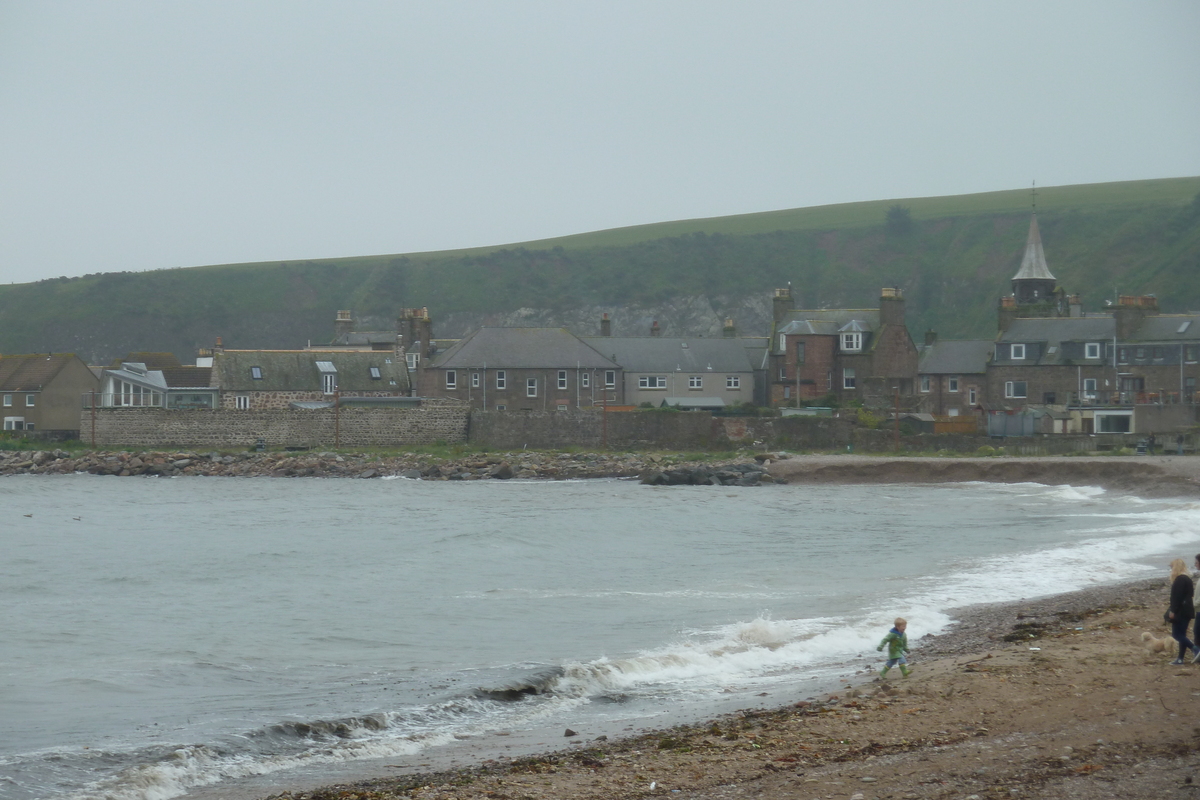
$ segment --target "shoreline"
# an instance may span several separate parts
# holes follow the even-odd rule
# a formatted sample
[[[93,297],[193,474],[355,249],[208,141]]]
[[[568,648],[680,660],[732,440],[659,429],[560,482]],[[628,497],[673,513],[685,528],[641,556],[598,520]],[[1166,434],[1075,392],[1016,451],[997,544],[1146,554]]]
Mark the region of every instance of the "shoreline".
[[[1159,797],[1200,777],[1200,731],[1192,721],[1195,699],[1200,693],[1200,666],[1171,667],[1174,654],[1152,653],[1141,644],[1142,631],[1170,638],[1161,618],[1168,592],[1164,576],[1033,599],[958,608],[951,630],[913,642],[913,676],[877,681],[865,666],[839,694],[772,708],[743,710],[700,723],[586,742],[571,739],[535,755],[490,758],[479,747],[473,765],[444,771],[408,774],[270,795],[277,800],[440,798],[459,800],[565,798],[604,800],[663,795],[682,800],[712,800],[748,796],[770,800],[801,797],[846,798],[1058,798]],[[869,659],[871,671],[882,665],[882,656]]]

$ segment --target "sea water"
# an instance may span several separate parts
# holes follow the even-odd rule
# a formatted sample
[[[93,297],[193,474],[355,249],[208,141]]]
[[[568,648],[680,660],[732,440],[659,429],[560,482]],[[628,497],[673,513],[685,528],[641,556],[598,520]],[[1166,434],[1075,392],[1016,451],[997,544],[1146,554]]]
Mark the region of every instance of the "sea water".
[[[77,475],[8,477],[0,482],[0,797],[160,800],[173,797],[249,797],[356,776],[419,768],[463,742],[499,747],[503,737],[573,728],[585,737],[673,723],[755,703],[778,704],[826,690],[880,658],[873,648],[899,614],[907,617],[915,656],[922,636],[947,629],[958,606],[1033,597],[1161,573],[1172,556],[1189,558],[1200,540],[1200,505],[1111,495],[1097,488],[986,484],[718,487],[647,487],[621,480],[542,482],[196,478],[122,479]]]

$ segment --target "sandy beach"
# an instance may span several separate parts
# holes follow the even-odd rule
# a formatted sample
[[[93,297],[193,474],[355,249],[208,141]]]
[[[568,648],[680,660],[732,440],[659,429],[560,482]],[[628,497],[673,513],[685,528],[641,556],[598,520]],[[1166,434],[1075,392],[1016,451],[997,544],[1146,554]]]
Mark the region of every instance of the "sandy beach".
[[[1007,604],[961,609],[950,631],[914,641],[912,677],[875,677],[883,658],[864,659],[857,674],[838,693],[772,709],[747,710],[699,724],[643,733],[623,739],[563,734],[561,747],[536,756],[488,759],[467,768],[331,786],[321,790],[276,794],[276,798],[385,800],[391,798],[530,800],[541,798],[627,798],[659,796],[691,800],[734,798],[977,798],[1136,798],[1189,797],[1200,790],[1200,724],[1194,715],[1200,693],[1200,666],[1172,666],[1174,642],[1158,653],[1146,648],[1142,632],[1170,640],[1162,618],[1167,598],[1166,565],[1160,578]],[[981,480],[1103,486],[1109,490],[1184,497],[1200,496],[1200,459],[1161,456],[1133,458],[927,459],[841,455],[796,457],[770,461],[770,474],[789,483],[904,482]]]

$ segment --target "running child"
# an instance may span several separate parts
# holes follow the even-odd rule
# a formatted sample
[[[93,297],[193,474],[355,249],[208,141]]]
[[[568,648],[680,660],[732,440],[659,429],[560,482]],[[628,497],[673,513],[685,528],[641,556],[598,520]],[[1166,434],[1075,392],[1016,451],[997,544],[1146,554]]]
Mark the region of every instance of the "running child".
[[[899,664],[903,677],[908,677],[910,673],[907,663],[906,655],[908,651],[908,645],[906,633],[907,621],[903,618],[897,618],[894,622],[894,626],[883,639],[876,650],[881,652],[886,644],[888,648],[888,660],[880,673],[880,678],[885,678],[890,668]]]

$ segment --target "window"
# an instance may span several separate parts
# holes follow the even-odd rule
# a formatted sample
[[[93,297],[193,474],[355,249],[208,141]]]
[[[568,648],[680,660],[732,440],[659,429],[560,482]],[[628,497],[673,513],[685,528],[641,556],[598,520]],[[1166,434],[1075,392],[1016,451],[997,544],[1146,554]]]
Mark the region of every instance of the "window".
[[[474,371],[471,375],[471,388],[480,388],[481,382],[480,373]]]
[[[1025,344],[1011,344],[1011,360],[1023,360],[1026,356],[1026,348]]]
[[[613,370],[609,370],[605,372],[605,388],[615,388],[616,384],[616,372]]]
[[[689,389],[703,389],[702,376],[698,375],[689,376]]]
[[[1118,347],[1118,358],[1119,362],[1123,364],[1128,363],[1129,359],[1128,354],[1128,348],[1124,347]]]
[[[381,372],[379,367],[373,366],[369,366],[369,373],[371,380],[381,380]]]
[[[841,349],[844,351],[860,351],[862,348],[862,334],[857,331],[852,333],[843,333],[841,336]]]
[[[1027,383],[1024,381],[1007,381],[1005,384],[1005,398],[1025,398],[1027,395]]]
[[[956,407],[948,408],[948,416],[955,417],[959,416],[960,409]]]
[[[826,381],[826,388],[827,392],[832,390],[832,371],[828,371]]]
[[[416,370],[418,367],[420,359],[420,354],[416,352],[405,353],[407,368],[410,370]]]
[[[785,366],[781,366],[779,370],[779,380],[784,382],[787,378],[787,374]]]
[[[526,397],[536,397],[538,393],[537,388],[537,378],[528,378],[526,386]]]
[[[969,405],[974,406],[977,404],[977,391],[976,387],[969,387],[968,392],[968,401]]]
[[[920,375],[920,391],[923,393],[927,393],[931,391],[931,379],[929,375]]]
[[[1155,346],[1152,350],[1152,355],[1153,359],[1158,360],[1162,360],[1165,356],[1165,352],[1163,347],[1159,346]]]
[[[1135,349],[1135,358],[1138,360],[1144,360],[1146,357],[1146,349],[1143,347],[1139,347]]]
[[[580,383],[582,388],[590,388],[590,373],[586,372],[580,373]]]
[[[30,408],[36,405],[36,394],[27,394],[25,398],[25,406]]]
[[[664,389],[667,387],[666,376],[641,376],[639,379],[639,389]]]
[[[29,431],[35,430],[35,423],[31,422],[27,422],[26,424],[25,422],[25,428],[28,432]]]
[[[235,407],[239,410],[248,410],[250,407],[250,399],[249,395],[237,395],[235,398]]]
[[[1097,379],[1093,378],[1089,378],[1083,380],[1083,391],[1085,399],[1093,399],[1096,397],[1097,387]]]
[[[502,390],[506,389],[506,370],[497,370],[495,380],[495,389]]]
[[[568,386],[567,370],[559,370],[557,374],[557,388],[560,390],[566,390]]]
[[[5,417],[3,423],[3,430],[23,430],[25,427],[23,417]]]
[[[843,389],[854,389],[856,386],[856,379],[855,370],[852,368],[843,368]]]
[[[456,370],[446,370],[445,379],[445,387],[448,389],[457,389],[457,379]]]
[[[1047,405],[1051,405],[1055,404],[1056,400],[1056,392],[1044,392],[1043,403]]]
[[[1185,398],[1185,402],[1192,402],[1196,394],[1196,377],[1187,377],[1184,384]]]
[[[740,376],[734,375],[726,376],[726,389],[740,389]]]
[[[1090,359],[1099,359],[1101,354],[1100,351],[1100,343],[1085,343],[1085,358]]]
[[[324,394],[333,394],[337,388],[337,376],[333,373],[323,373],[322,376],[323,390]]]
[[[948,379],[948,392],[953,393],[959,392],[959,376],[950,376]]]
[[[1190,363],[1194,363],[1197,361],[1198,349],[1197,345],[1187,345],[1184,349],[1184,357],[1186,362]]]
[[[569,410],[569,404],[566,402],[557,402],[556,405],[556,410],[560,412],[565,412]]]
[[[3,394],[3,407],[10,407],[13,405],[12,394]]]
[[[801,341],[796,344],[796,361],[799,365],[805,362],[806,352],[805,342]]]
[[[496,406],[496,410],[499,411],[505,411],[506,409],[506,404],[497,404]]]
[[[778,349],[779,351],[784,352],[786,351],[786,338],[785,334],[779,334]]]
[[[251,366],[251,375],[253,380],[262,380],[263,376],[263,371],[261,366]]]

